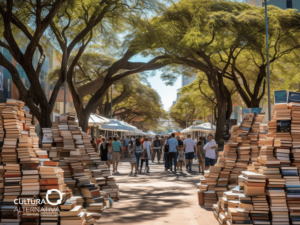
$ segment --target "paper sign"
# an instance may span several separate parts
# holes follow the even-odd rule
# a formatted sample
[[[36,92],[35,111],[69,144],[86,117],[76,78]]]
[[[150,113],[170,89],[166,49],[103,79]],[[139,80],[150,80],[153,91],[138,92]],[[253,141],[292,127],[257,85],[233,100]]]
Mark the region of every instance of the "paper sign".
[[[274,91],[274,98],[275,104],[287,103],[287,92],[286,90],[282,90],[280,91]]]
[[[293,102],[300,103],[300,93],[298,92],[292,92],[290,91],[288,95],[288,103]]]

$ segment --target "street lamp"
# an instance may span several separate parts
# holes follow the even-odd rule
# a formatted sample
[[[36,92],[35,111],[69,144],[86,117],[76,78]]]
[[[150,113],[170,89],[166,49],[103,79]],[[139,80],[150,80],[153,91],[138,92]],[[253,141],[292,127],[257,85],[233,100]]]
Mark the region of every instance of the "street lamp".
[[[112,98],[113,93],[113,89],[114,85],[112,85],[111,88],[111,114],[110,118],[112,119],[112,111],[113,103],[112,105],[113,96]]]
[[[186,113],[186,129],[188,126],[187,113],[187,107],[188,103],[185,103]]]
[[[270,122],[271,120],[271,107],[270,90],[270,75],[269,58],[269,49],[268,42],[269,44],[268,35],[268,24],[267,7],[267,0],[265,0],[265,15],[266,31],[266,40],[267,56],[267,71],[268,75],[267,79],[268,83],[268,118]]]

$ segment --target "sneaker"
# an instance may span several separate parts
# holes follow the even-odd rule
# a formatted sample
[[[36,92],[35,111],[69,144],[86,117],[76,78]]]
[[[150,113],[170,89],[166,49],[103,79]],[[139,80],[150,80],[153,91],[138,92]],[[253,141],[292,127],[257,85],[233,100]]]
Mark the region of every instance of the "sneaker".
[[[130,176],[134,175],[133,174],[132,170],[129,175]]]
[[[134,176],[137,176],[137,171],[135,171]]]

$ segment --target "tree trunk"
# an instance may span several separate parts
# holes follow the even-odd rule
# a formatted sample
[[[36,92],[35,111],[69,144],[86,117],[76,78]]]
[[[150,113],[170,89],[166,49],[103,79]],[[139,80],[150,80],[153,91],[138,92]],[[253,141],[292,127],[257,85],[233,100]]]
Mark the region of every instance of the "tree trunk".
[[[226,117],[228,107],[227,106],[226,100],[222,99],[220,99],[217,104],[218,110],[217,115],[218,113],[218,118],[216,126],[216,132],[215,137],[216,141],[222,140],[223,138],[223,132],[225,123],[227,118]]]
[[[79,116],[78,121],[79,119],[79,125],[82,129],[82,131],[87,132],[88,128],[88,122],[90,115],[91,112],[89,110],[85,109],[84,109]]]
[[[52,123],[51,118],[52,110],[48,109],[50,110],[44,109],[42,107],[41,112],[41,119],[39,121],[41,128],[50,128],[52,127]]]

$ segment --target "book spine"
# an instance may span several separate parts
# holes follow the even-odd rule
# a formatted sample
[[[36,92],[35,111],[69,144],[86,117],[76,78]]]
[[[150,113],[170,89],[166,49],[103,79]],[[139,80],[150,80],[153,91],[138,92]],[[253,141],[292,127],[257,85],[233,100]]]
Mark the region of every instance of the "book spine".
[[[47,191],[45,190],[55,189],[60,190],[60,186],[58,185],[41,185],[40,188],[41,191]]]
[[[59,180],[57,179],[40,179],[40,185],[55,185],[59,184]]]

